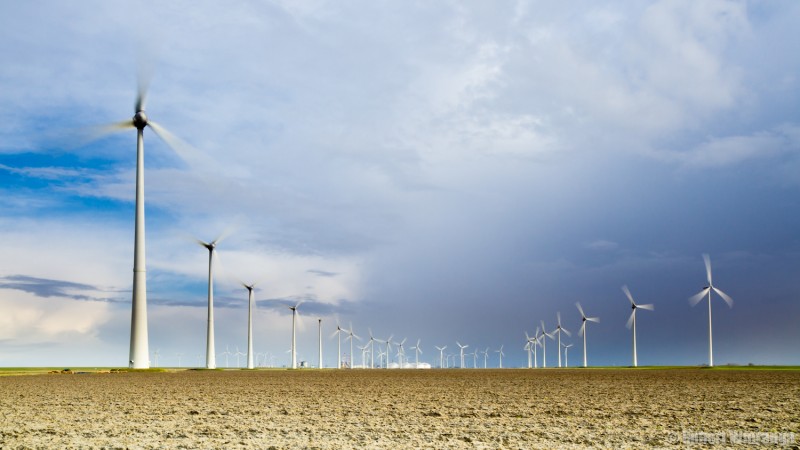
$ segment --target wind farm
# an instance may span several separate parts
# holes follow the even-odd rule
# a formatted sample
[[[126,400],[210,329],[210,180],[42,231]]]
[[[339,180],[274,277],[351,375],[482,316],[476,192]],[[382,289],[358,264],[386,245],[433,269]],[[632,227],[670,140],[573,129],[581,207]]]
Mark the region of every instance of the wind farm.
[[[607,2],[588,4],[515,2],[477,3],[261,2],[257,4],[72,4],[9,2],[0,15],[0,80],[0,226],[4,240],[0,270],[0,448],[596,448],[797,445],[796,402],[799,370],[800,260],[800,123],[797,42],[800,8],[790,2]]]

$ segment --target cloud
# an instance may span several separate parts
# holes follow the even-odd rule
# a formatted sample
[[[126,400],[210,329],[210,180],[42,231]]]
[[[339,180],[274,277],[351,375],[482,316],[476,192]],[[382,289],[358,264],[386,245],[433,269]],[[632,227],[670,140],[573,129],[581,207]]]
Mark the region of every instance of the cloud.
[[[0,288],[18,290],[31,293],[43,298],[52,297],[62,297],[77,300],[108,301],[120,301],[114,299],[89,295],[84,292],[96,292],[109,293],[105,289],[90,285],[60,280],[54,280],[21,275],[11,275],[9,276],[0,277]]]

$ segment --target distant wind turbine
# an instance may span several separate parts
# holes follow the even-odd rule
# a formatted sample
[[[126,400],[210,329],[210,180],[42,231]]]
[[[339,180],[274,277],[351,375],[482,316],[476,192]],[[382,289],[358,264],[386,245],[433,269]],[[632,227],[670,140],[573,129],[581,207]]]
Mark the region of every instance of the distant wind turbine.
[[[318,368],[321,369],[323,368],[322,353],[322,323],[321,325],[322,320],[320,317],[318,320],[318,341],[319,339],[318,348]]]
[[[440,351],[440,368],[444,368],[444,355],[443,353],[447,346],[440,347],[436,346],[435,347],[436,349]]]
[[[456,342],[460,350],[460,368],[465,368],[464,359],[464,349],[468,347],[468,345],[461,345],[458,341]]]
[[[207,337],[206,368],[211,369],[216,368],[215,351],[214,320],[213,276],[213,263],[216,246],[223,238],[222,234],[214,240],[208,243],[198,239],[195,241],[200,245],[208,250],[209,254],[208,275],[208,298]]]
[[[503,345],[501,345],[500,349],[496,350],[496,351],[499,355],[499,368],[503,368],[502,363],[502,357],[504,356],[503,349]]]
[[[562,332],[567,334],[567,336],[571,336],[570,332],[562,327],[561,322],[560,316],[560,312],[557,312],[557,326],[553,333],[558,333],[558,349],[559,347],[558,356],[558,367],[560,368],[562,367],[561,356],[561,350],[560,352],[561,344],[561,336]]]
[[[416,344],[416,345],[412,347],[415,351],[415,368],[419,368],[419,354],[423,352],[420,346],[421,341],[419,338]]]
[[[340,369],[342,368],[341,342],[341,334],[346,332],[347,330],[343,329],[338,323],[336,330],[331,336],[332,339],[336,335],[338,338],[337,350],[338,354],[338,358],[337,362],[338,362],[337,368]]]
[[[651,304],[644,304],[642,305],[636,304],[630,291],[626,285],[622,285],[622,290],[629,300],[631,304],[632,312],[626,324],[627,328],[632,329],[633,339],[633,367],[638,367],[636,337],[636,313],[637,309],[653,311],[655,307]]]
[[[543,357],[542,364],[543,368],[546,368],[546,339],[544,338],[548,337],[552,340],[554,340],[555,339],[552,333],[547,333],[546,330],[545,326],[544,321],[541,321],[542,331],[542,337]]]
[[[241,284],[248,290],[248,337],[247,360],[247,369],[255,369],[254,361],[253,346],[253,336],[252,315],[255,304],[254,297],[254,290],[255,284],[248,285],[244,283]]]
[[[574,345],[572,344],[562,344],[564,349],[565,363],[565,367],[569,367],[568,364],[568,349]]]
[[[691,306],[695,306],[703,297],[707,296],[708,302],[708,320],[709,352],[709,367],[714,367],[713,358],[712,322],[711,309],[711,292],[714,291],[722,298],[729,307],[733,307],[733,299],[712,284],[712,274],[710,258],[708,254],[703,254],[707,275],[708,285],[703,288],[700,292],[689,299]]]
[[[298,307],[304,302],[301,300],[293,306],[288,307],[292,312],[292,327],[291,354],[291,368],[296,370],[297,366],[296,338],[296,322],[298,314]]]
[[[350,324],[350,328],[351,329],[347,330],[348,334],[347,338],[345,338],[350,340],[350,367],[352,370],[354,363],[353,344],[353,340],[354,338],[360,340],[362,339],[354,333],[352,323]]]
[[[582,320],[582,324],[579,331],[579,336],[583,336],[583,367],[587,367],[587,357],[586,334],[586,322],[592,322],[599,323],[600,319],[596,317],[587,317],[580,303],[576,301],[576,306],[579,311],[581,315]]]

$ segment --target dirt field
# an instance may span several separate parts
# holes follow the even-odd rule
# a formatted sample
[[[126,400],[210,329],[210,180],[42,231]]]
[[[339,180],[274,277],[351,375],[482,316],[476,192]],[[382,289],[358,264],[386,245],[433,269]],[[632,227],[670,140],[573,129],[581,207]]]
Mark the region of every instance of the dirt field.
[[[730,433],[764,432],[796,435],[789,448],[800,445],[800,371],[726,371],[691,369],[653,370],[572,369],[520,370],[457,370],[185,371],[170,373],[142,373],[14,376],[0,378],[0,448],[274,448],[480,448],[683,447],[707,436],[698,433],[722,433],[731,447]]]

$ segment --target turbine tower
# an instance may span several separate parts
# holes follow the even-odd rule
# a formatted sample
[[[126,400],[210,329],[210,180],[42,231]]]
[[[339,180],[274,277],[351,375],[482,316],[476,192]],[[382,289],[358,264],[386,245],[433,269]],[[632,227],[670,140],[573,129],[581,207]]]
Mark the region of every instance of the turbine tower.
[[[640,309],[653,311],[655,307],[651,304],[644,304],[642,305],[636,304],[627,286],[623,284],[622,289],[631,303],[632,312],[626,324],[627,328],[632,329],[633,339],[633,366],[638,367],[636,338],[636,313],[637,309]]]
[[[709,347],[709,367],[713,367],[713,351],[712,328],[711,303],[711,292],[714,291],[722,298],[729,307],[733,307],[733,299],[719,289],[715,287],[712,282],[712,274],[710,258],[708,254],[703,254],[707,275],[708,285],[703,288],[700,292],[689,299],[691,306],[695,306],[701,299],[707,296],[708,304],[708,325]]]
[[[134,115],[131,119],[105,126],[100,128],[97,137],[108,134],[133,129],[137,130],[136,172],[135,201],[134,256],[131,314],[131,330],[128,367],[136,369],[145,369],[150,367],[149,354],[148,323],[147,308],[145,218],[144,173],[144,139],[143,135],[145,127],[149,127],[158,137],[178,153],[181,153],[179,146],[186,145],[164,128],[148,118],[145,112],[145,103],[148,85],[148,81],[140,73],[134,111]]]
[[[587,317],[584,312],[580,303],[576,301],[576,306],[579,311],[581,315],[582,320],[582,324],[579,331],[579,336],[583,336],[583,367],[587,367],[586,332],[586,325],[587,321],[592,322],[599,323],[599,318],[595,317]]]
[[[360,340],[361,338],[354,333],[352,323],[350,325],[350,329],[345,331],[349,332],[348,333],[347,339],[351,340],[350,341],[350,369],[354,368],[353,367],[354,358],[353,353],[353,340],[354,338]]]

